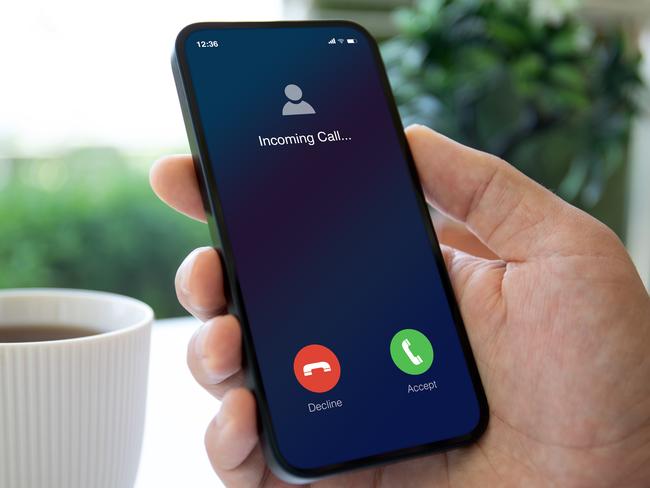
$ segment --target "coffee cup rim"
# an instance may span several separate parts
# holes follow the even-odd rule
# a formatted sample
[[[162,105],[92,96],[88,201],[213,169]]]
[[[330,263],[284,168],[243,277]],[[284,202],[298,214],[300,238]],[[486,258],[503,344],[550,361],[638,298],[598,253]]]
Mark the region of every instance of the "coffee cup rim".
[[[53,298],[60,297],[75,298],[102,299],[135,307],[140,310],[141,315],[140,319],[135,321],[131,324],[112,330],[102,330],[96,334],[66,339],[24,342],[0,342],[0,348],[16,347],[53,346],[58,346],[103,340],[107,338],[128,334],[153,322],[154,318],[154,313],[152,308],[141,300],[115,293],[97,290],[92,290],[68,288],[15,288],[0,290],[0,300],[16,297]]]

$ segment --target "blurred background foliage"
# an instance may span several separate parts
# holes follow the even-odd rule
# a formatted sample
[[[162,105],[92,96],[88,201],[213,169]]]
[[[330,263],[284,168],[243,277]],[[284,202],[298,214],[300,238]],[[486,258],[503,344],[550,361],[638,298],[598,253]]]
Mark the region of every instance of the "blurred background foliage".
[[[398,36],[383,44],[383,53],[398,105],[405,124],[424,123],[465,144],[500,156],[571,203],[595,215],[623,237],[625,226],[626,170],[631,123],[636,109],[634,98],[640,87],[639,54],[627,43],[620,27],[612,26],[597,30],[570,10],[551,9],[552,16],[540,12],[539,3],[517,0],[424,0],[409,8],[397,11]]]
[[[42,159],[0,160],[0,167],[5,167],[0,182],[0,288],[31,287],[58,287],[85,288],[117,292],[136,297],[152,305],[158,317],[178,316],[184,313],[176,300],[173,283],[176,267],[192,248],[210,243],[206,226],[169,210],[151,191],[148,184],[148,166],[158,155],[126,156],[113,148],[92,147],[71,149],[55,158]]]

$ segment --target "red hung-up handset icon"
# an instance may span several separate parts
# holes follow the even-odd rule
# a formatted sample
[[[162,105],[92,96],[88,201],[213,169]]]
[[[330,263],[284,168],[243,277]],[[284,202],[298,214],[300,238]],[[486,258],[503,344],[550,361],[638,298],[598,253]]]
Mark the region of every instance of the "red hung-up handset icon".
[[[316,344],[312,344],[304,347],[296,354],[294,361],[294,373],[299,383],[307,390],[317,393],[323,393],[328,391],[335,387],[340,378],[340,364],[337,357],[331,350],[324,346]]]

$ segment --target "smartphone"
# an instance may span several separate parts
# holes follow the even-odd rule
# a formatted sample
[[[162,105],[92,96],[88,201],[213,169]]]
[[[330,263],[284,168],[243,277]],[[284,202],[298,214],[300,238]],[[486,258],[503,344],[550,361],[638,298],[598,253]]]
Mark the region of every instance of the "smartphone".
[[[460,446],[476,440],[488,425],[487,402],[376,43],[366,29],[347,21],[204,23],[189,25],[179,33],[171,63],[213,239],[222,256],[230,310],[241,322],[248,384],[257,399],[262,442],[269,466],[282,480],[303,482],[346,471]]]

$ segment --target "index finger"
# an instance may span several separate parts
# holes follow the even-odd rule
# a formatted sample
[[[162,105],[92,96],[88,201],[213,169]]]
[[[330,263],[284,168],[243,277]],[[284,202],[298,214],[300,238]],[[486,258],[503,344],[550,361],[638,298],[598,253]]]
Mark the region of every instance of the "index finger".
[[[157,160],[151,168],[149,176],[151,187],[160,199],[176,210],[196,220],[205,222],[206,218],[192,158],[188,155],[170,155]]]

